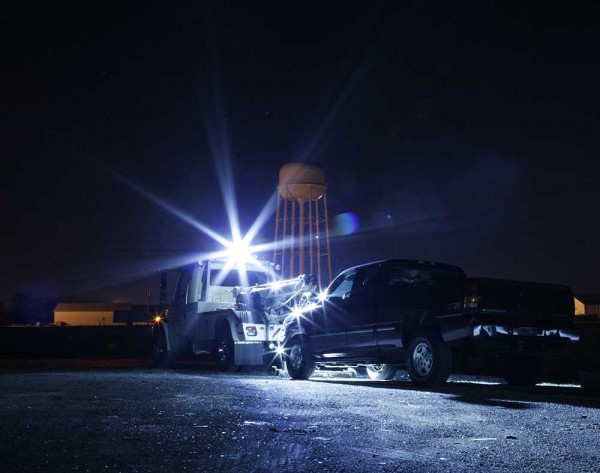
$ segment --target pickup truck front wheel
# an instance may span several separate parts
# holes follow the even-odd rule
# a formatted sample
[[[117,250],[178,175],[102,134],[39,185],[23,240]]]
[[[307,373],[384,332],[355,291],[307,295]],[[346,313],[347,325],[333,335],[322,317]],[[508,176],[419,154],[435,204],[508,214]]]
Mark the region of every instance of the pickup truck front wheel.
[[[292,379],[301,379],[306,380],[312,375],[315,369],[315,363],[313,359],[309,344],[305,337],[299,336],[295,336],[285,347],[285,358],[287,370]]]
[[[438,386],[446,382],[450,373],[452,362],[452,354],[450,348],[445,345],[436,333],[429,331],[425,331],[416,334],[411,340],[408,347],[408,373],[414,385],[421,387],[431,387]]]
[[[385,380],[385,381],[393,379],[395,375],[397,370],[397,366],[392,364],[374,364],[372,365],[367,365],[366,370],[368,375],[370,379],[375,380]]]

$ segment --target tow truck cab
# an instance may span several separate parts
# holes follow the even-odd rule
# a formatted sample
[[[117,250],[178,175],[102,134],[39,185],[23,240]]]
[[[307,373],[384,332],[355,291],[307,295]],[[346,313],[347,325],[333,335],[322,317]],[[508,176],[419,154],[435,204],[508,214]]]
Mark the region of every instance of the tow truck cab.
[[[214,259],[197,262],[179,269],[173,299],[167,316],[156,324],[153,331],[153,343],[152,350],[155,364],[166,365],[172,357],[179,355],[212,355],[221,369],[230,370],[240,365],[263,364],[263,356],[278,329],[277,324],[270,323],[257,311],[237,302],[244,289],[267,284],[275,279],[275,272],[269,264],[244,263],[243,268],[223,259]]]

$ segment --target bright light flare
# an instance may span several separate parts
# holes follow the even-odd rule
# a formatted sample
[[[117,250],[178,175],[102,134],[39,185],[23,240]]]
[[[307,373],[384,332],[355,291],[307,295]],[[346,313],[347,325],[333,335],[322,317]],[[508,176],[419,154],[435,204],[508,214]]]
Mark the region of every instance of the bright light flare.
[[[270,289],[272,289],[274,291],[279,291],[283,286],[280,281],[276,281],[270,284]]]
[[[302,317],[304,314],[312,311],[318,308],[318,304],[314,303],[309,303],[304,306],[300,307],[298,306],[294,306],[291,310],[290,314],[295,317],[298,318]]]
[[[253,261],[255,259],[254,254],[253,256],[251,247],[244,241],[242,240],[235,241],[235,240],[228,245],[227,251],[227,258],[231,259],[237,264],[242,264]]]
[[[239,227],[235,221],[231,220],[232,226],[236,227],[238,231],[231,231],[234,236],[233,241],[227,241],[224,245],[226,249],[212,254],[210,258],[226,258],[225,266],[221,269],[216,281],[221,281],[225,278],[227,274],[235,268],[240,276],[240,282],[242,286],[248,286],[249,281],[247,275],[248,265],[256,267],[265,272],[269,271],[269,266],[258,260],[254,254],[255,247],[250,246],[245,240],[239,237]]]

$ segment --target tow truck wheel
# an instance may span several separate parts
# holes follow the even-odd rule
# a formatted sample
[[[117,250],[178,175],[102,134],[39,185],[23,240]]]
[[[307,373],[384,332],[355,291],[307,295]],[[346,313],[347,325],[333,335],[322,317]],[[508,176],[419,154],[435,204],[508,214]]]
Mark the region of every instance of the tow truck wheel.
[[[431,331],[423,331],[415,335],[410,342],[408,348],[408,372],[412,382],[419,387],[431,387],[440,385],[446,382],[450,374],[452,363],[452,353],[450,348],[444,345],[439,335]]]
[[[227,372],[233,372],[237,371],[239,367],[233,362],[235,361],[234,354],[234,344],[231,335],[228,331],[222,330],[219,333],[215,342],[215,350],[214,350],[217,367],[220,371]]]
[[[306,380],[312,375],[315,369],[315,363],[313,359],[309,344],[305,337],[297,336],[292,339],[286,346],[285,353],[285,358],[287,370],[292,379],[301,379]]]
[[[168,368],[171,363],[171,357],[168,351],[165,336],[161,329],[155,333],[152,338],[151,352],[152,356],[153,366],[160,368]]]
[[[373,364],[366,366],[367,375],[373,380],[389,380],[393,379],[395,375],[397,370],[397,366],[392,364]]]

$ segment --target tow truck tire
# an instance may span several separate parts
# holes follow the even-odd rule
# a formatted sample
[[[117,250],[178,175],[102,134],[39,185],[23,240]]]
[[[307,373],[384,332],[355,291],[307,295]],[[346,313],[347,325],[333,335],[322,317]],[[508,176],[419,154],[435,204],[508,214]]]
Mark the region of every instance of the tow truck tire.
[[[312,375],[315,369],[315,364],[308,340],[302,336],[296,336],[289,341],[285,346],[285,359],[287,370],[292,379],[297,379],[306,380]]]
[[[373,380],[379,380],[386,381],[390,380],[394,378],[397,371],[397,366],[392,364],[372,364],[366,366],[366,369],[368,377]]]
[[[449,377],[452,365],[452,352],[450,348],[445,345],[438,334],[432,331],[423,331],[417,333],[411,340],[408,346],[407,360],[408,362],[408,372],[413,384],[419,387],[433,387],[441,385],[445,383]]]
[[[164,332],[161,330],[157,330],[152,337],[151,352],[153,365],[157,368],[167,368],[171,365],[172,359],[171,354],[168,352],[166,340]]]
[[[221,329],[218,333],[215,342],[215,347],[214,352],[217,369],[224,372],[235,372],[240,368],[235,363],[234,346],[233,339],[228,330]]]

